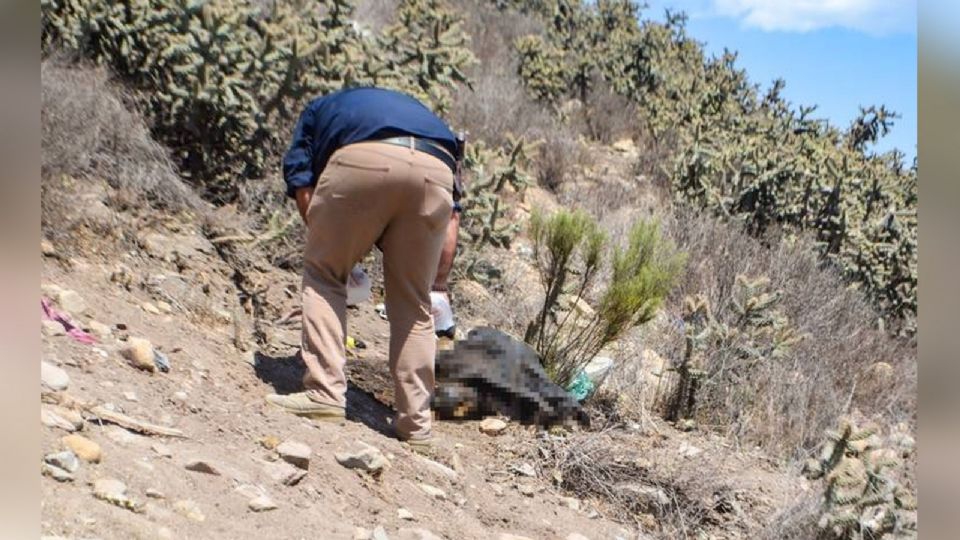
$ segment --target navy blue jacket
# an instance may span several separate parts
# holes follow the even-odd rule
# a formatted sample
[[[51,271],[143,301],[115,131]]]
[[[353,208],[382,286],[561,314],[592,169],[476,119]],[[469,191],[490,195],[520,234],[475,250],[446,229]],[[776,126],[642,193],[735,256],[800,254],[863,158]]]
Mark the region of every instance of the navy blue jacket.
[[[417,100],[405,94],[385,89],[367,87],[346,89],[312,100],[302,113],[294,131],[291,144],[283,160],[283,171],[288,196],[293,197],[297,188],[314,185],[332,154],[340,147],[357,142],[408,135],[432,139],[445,147],[452,155],[457,156],[460,150],[455,136],[445,123]]]

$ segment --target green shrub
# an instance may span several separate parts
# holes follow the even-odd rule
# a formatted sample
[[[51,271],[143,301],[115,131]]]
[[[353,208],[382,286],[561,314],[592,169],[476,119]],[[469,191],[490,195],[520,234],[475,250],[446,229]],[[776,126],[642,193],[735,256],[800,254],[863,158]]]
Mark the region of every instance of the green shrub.
[[[609,265],[603,263],[608,242],[607,237],[586,213],[561,211],[547,217],[535,211],[529,224],[535,261],[545,292],[544,301],[538,314],[528,325],[524,339],[540,353],[542,363],[555,382],[563,386],[568,386],[586,364],[606,346],[623,335],[626,330],[643,324],[652,319],[682,271],[685,259],[661,236],[658,224],[640,221],[631,229],[625,248],[614,247]],[[595,310],[587,302],[588,295],[596,288],[599,292]],[[609,271],[609,279],[601,283],[601,272],[606,267]]]

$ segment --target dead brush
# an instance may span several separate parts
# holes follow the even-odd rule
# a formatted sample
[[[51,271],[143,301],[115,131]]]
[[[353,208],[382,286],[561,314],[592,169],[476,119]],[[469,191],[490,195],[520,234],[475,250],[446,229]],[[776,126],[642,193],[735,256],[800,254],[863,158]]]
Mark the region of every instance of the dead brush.
[[[537,439],[528,453],[544,476],[552,479],[558,488],[581,499],[593,501],[605,517],[646,530],[658,527],[667,538],[686,538],[700,527],[716,523],[714,509],[709,506],[704,495],[723,492],[726,488],[707,484],[720,480],[701,481],[698,475],[669,475],[646,460],[637,447],[635,440],[619,440],[616,429],[608,427],[597,431],[580,433],[565,437],[545,435]]]

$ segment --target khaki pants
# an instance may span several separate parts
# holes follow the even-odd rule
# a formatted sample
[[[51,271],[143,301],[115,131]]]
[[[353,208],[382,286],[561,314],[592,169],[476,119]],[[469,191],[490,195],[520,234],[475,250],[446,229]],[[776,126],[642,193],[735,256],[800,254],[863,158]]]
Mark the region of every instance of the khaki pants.
[[[363,142],[342,147],[333,154],[318,180],[307,214],[307,233],[303,287],[303,324],[302,355],[307,367],[304,383],[310,397],[318,402],[344,407],[346,388],[345,366],[346,304],[346,280],[351,269],[375,244],[382,250],[387,309],[390,326],[389,365],[394,379],[397,416],[395,427],[400,439],[429,437],[430,433],[430,402],[434,388],[434,358],[436,345],[428,293],[434,280],[447,225],[452,215],[453,172],[436,157],[410,149],[376,142]]]

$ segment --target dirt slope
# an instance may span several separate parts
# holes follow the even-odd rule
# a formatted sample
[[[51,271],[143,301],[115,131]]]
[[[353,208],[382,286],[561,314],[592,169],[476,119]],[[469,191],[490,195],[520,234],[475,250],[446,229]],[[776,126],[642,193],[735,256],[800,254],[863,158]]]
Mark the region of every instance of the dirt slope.
[[[437,423],[438,444],[430,460],[412,453],[388,434],[392,390],[386,365],[387,325],[368,302],[350,312],[350,332],[368,345],[349,365],[351,383],[347,421],[337,424],[311,422],[268,407],[264,394],[298,390],[303,367],[295,355],[300,333],[296,323],[273,323],[298,305],[298,276],[257,262],[239,272],[193,220],[118,213],[112,216],[116,227],[135,231],[135,242],[122,234],[88,233],[69,253],[60,246],[44,246],[41,295],[56,300],[59,289],[76,291],[87,307],[68,314],[81,328],[96,329],[98,321],[112,329],[91,346],[45,327],[42,340],[43,361],[63,369],[70,378],[65,394],[145,421],[181,430],[185,438],[142,435],[115,425],[88,420],[79,433],[102,448],[100,463],[82,462],[72,481],[60,482],[45,474],[41,479],[42,534],[70,538],[355,538],[381,527],[389,538],[495,538],[509,534],[532,538],[659,538],[660,526],[652,513],[629,523],[618,522],[602,498],[578,500],[558,488],[554,477],[538,458],[538,444],[548,435],[511,423],[500,437],[480,433],[477,421]],[[682,477],[723,470],[723,489],[710,500],[686,501],[706,509],[711,538],[750,537],[773,511],[795,495],[797,486],[756,456],[734,453],[719,439],[684,433],[652,421],[649,426],[619,425],[606,432],[607,441],[643,457],[645,468]],[[308,472],[296,485],[286,485],[273,476],[282,467],[273,446],[292,439],[310,448]],[[147,338],[173,365],[168,373],[149,373],[132,367],[119,352],[131,337]],[[341,467],[334,453],[359,449],[362,442],[386,454],[390,466],[378,477]],[[94,482],[105,477],[120,480],[140,513],[94,497]],[[41,425],[43,454],[61,452],[68,431],[46,417]],[[237,308],[238,283],[259,286],[257,299]],[[257,326],[265,342],[258,345],[249,332],[249,312],[256,310],[265,321]],[[266,495],[278,508],[256,513],[248,504],[259,495]],[[187,469],[187,465],[198,460],[217,470],[217,475]],[[42,416],[58,409],[41,403]],[[472,322],[466,313],[459,323],[468,328]],[[399,509],[409,511],[413,519],[401,519]]]

